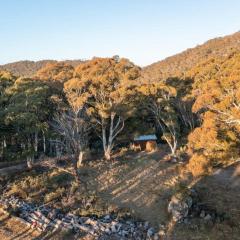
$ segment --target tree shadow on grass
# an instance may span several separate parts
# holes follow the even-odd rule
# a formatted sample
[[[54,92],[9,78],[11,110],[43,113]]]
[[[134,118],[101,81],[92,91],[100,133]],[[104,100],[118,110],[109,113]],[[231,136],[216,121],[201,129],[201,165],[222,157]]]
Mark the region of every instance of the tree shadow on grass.
[[[162,154],[160,151],[153,153],[146,153],[142,152],[138,154],[127,156],[125,160],[127,164],[121,166],[121,164],[115,164],[111,170],[112,175],[110,174],[100,176],[100,182],[102,183],[100,191],[102,196],[121,207],[132,209],[133,213],[139,217],[148,221],[156,226],[160,223],[168,221],[169,217],[167,210],[168,203],[176,187],[179,183],[178,164],[174,164],[166,160],[162,160],[169,153],[164,151]],[[115,178],[114,179],[111,184],[111,178]],[[110,182],[107,185],[106,182]]]
[[[240,217],[240,177],[240,160],[227,167],[216,170],[213,174],[199,178],[192,187],[192,188],[196,190],[199,196],[199,203],[207,209],[214,211],[216,214],[216,219],[213,218],[210,222],[205,221],[199,217],[196,217],[192,219],[190,224],[173,224],[169,230],[169,239],[179,240],[186,239],[192,240],[199,239],[203,240],[208,239],[219,240],[217,239],[235,240],[239,239],[240,233],[240,225],[239,221]],[[220,221],[217,220],[217,216],[223,216]]]

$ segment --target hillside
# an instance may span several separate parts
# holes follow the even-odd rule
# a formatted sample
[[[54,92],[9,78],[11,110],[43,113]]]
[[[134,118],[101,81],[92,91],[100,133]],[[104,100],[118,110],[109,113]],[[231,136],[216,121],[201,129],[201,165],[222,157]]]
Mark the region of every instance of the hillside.
[[[61,62],[66,63],[75,67],[75,66],[79,65],[82,61],[83,60],[70,60],[62,61],[50,60],[32,61],[25,60],[23,61],[19,61],[6,64],[2,65],[0,65],[0,70],[4,70],[8,71],[17,76],[22,76],[29,77],[33,76],[36,72],[42,68],[43,68],[49,63],[54,63]]]
[[[239,239],[240,231],[239,181],[240,177],[240,139],[240,32],[232,35],[211,40],[201,45],[141,69],[128,59],[116,57],[108,58],[94,58],[75,66],[82,61],[64,62],[50,61],[12,63],[12,70],[30,78],[19,78],[5,71],[0,72],[0,207],[9,212],[0,216],[2,226],[9,226],[9,232],[0,227],[0,239],[9,239],[7,235],[10,231],[17,236],[19,229],[14,229],[14,219],[1,220],[7,216],[15,215],[41,232],[41,237],[47,234],[55,234],[55,229],[64,230],[64,237],[55,239],[71,239],[69,234],[75,239],[127,239],[172,240]]]
[[[203,61],[211,58],[228,56],[231,53],[235,51],[240,51],[240,32],[235,33],[235,34],[223,37],[221,37],[210,40],[203,44],[186,50],[181,53],[175,55],[167,58],[161,61],[157,62],[145,67],[143,70],[143,75],[145,79],[152,81],[156,81],[169,78],[170,77],[181,77],[189,70]]]

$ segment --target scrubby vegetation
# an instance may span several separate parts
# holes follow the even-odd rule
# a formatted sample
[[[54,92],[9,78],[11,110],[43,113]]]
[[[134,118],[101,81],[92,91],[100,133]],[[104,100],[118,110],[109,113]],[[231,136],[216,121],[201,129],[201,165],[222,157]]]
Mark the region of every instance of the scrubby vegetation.
[[[96,58],[81,64],[76,68],[65,63],[55,63],[48,64],[37,72],[33,78],[16,77],[7,72],[1,72],[1,156],[2,160],[30,159],[37,158],[43,153],[50,156],[58,156],[66,153],[75,154],[74,159],[78,158],[80,167],[84,151],[88,148],[98,148],[104,150],[105,157],[109,159],[115,143],[129,142],[137,132],[143,132],[141,126],[146,126],[146,132],[156,132],[158,138],[164,140],[170,147],[172,156],[176,157],[177,150],[182,146],[187,146],[190,159],[189,169],[197,176],[196,168],[200,175],[213,167],[233,160],[238,157],[239,115],[239,58],[239,33],[224,38],[216,39],[195,48],[140,70],[126,59],[112,58]],[[75,127],[74,133],[67,126]],[[102,148],[100,146],[100,138],[102,142]]]

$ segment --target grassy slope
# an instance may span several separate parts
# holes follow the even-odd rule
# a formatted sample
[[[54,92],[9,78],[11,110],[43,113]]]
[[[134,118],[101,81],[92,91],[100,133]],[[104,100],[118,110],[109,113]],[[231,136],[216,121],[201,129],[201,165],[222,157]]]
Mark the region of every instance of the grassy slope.
[[[216,172],[213,176],[204,177],[195,182],[193,186],[199,193],[202,201],[210,207],[215,209],[219,212],[224,212],[228,213],[228,218],[224,222],[213,225],[206,224],[203,220],[195,219],[189,224],[184,224],[172,225],[170,218],[166,210],[169,201],[173,193],[179,190],[184,183],[186,185],[191,184],[191,180],[181,170],[183,165],[171,163],[165,158],[167,153],[164,146],[158,152],[152,153],[124,153],[111,162],[101,161],[94,161],[87,163],[85,167],[81,170],[82,180],[87,182],[89,194],[97,191],[92,208],[78,212],[81,214],[100,214],[112,211],[114,208],[130,210],[136,218],[140,218],[149,221],[157,228],[160,223],[168,226],[168,235],[170,240],[195,239],[212,239],[216,240],[221,239],[239,239],[240,233],[240,227],[239,223],[240,215],[240,204],[239,200],[240,194],[239,186],[240,172],[240,164],[238,163],[227,168]],[[61,202],[64,196],[58,193],[57,188],[66,186],[66,189],[70,189],[72,179],[62,174],[64,173],[54,170],[48,170],[43,177],[42,173],[24,173],[22,177],[20,175],[15,179],[19,184],[17,188],[13,183],[13,190],[19,190],[20,185],[27,187],[24,191],[28,191],[25,197],[29,200],[39,200],[44,201],[47,195],[54,197],[56,195],[60,200],[56,203],[58,207],[63,207],[64,202]],[[76,196],[76,203],[70,203],[69,208],[85,208],[80,203],[80,199]],[[40,187],[33,188],[29,190],[28,181]],[[86,196],[87,200],[93,195]]]

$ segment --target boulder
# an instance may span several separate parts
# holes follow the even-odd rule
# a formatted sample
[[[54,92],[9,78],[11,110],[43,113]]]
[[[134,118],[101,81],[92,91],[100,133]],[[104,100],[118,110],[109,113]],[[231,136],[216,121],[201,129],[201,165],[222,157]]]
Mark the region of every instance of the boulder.
[[[189,211],[193,205],[195,198],[196,192],[193,190],[186,190],[182,192],[180,192],[172,196],[171,200],[168,205],[168,212],[171,214],[174,221],[180,221],[187,217],[189,213]]]

